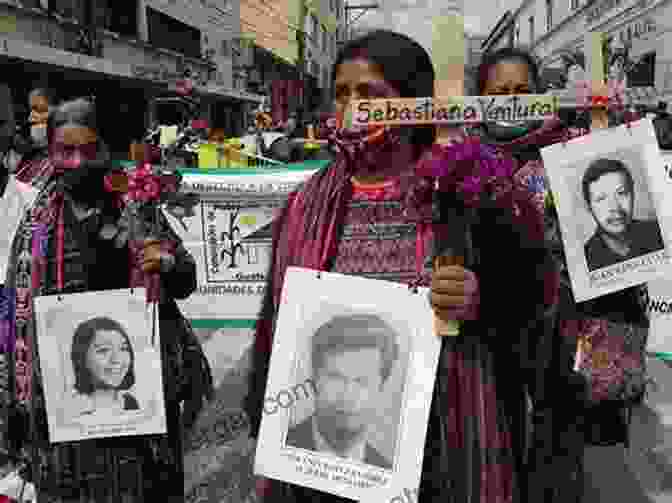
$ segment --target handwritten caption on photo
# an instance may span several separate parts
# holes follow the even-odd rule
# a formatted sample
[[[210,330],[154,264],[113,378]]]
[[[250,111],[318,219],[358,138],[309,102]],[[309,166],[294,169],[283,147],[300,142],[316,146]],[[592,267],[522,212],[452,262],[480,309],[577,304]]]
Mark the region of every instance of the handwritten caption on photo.
[[[372,125],[411,125],[434,124],[454,124],[505,121],[527,121],[542,120],[556,115],[560,109],[560,102],[557,97],[546,95],[518,95],[514,96],[482,96],[442,98],[408,98],[361,100],[353,101],[345,118],[346,127]]]
[[[607,268],[601,269],[591,274],[589,278],[591,286],[597,285],[604,286],[622,280],[622,276],[627,273],[633,271],[637,271],[644,272],[654,266],[660,264],[669,262],[670,258],[670,254],[665,250],[660,252],[648,254],[644,256],[635,258],[615,265]]]

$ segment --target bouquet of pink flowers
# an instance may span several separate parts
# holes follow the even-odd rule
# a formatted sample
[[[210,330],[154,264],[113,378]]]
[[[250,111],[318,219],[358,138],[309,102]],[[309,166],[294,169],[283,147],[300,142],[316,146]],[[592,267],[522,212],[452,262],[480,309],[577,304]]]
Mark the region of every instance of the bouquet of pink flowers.
[[[178,172],[164,169],[140,160],[135,168],[127,172],[112,173],[105,178],[106,191],[119,194],[118,203],[123,215],[118,222],[116,232],[118,245],[128,242],[131,252],[132,271],[131,276],[131,284],[135,286],[146,286],[148,295],[148,302],[158,302],[160,294],[159,274],[144,274],[141,269],[141,255],[148,242],[155,246],[154,253],[172,253],[176,244],[162,238],[161,213],[161,207],[164,203],[179,207],[182,201],[189,205],[194,194],[184,194],[180,192],[181,176]]]

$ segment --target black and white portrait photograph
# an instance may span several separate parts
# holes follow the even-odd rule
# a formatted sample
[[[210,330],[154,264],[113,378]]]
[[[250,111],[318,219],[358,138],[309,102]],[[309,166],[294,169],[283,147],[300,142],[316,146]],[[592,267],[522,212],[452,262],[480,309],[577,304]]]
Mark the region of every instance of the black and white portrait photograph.
[[[302,419],[300,413],[301,407],[294,408],[293,412],[299,413],[296,424],[289,428],[286,439],[287,446],[328,454],[391,471],[395,457],[396,438],[400,417],[403,377],[408,364],[408,353],[401,338],[407,336],[379,315],[367,313],[337,314],[319,326],[309,342],[310,377],[303,377],[304,362],[297,358],[297,382],[305,383],[305,389],[312,393],[313,413]],[[338,305],[333,311],[342,311]],[[378,433],[386,433],[381,437]]]
[[[433,332],[433,318],[426,291],[412,292],[407,285],[324,272],[318,277],[315,271],[299,268],[288,268],[275,335],[255,463],[255,473],[357,500],[366,500],[388,494],[403,494],[404,487],[418,487],[423,450],[440,342]],[[405,305],[403,312],[393,307]]]
[[[40,366],[43,376],[50,436],[52,443],[95,438],[166,433],[158,323],[153,328],[151,307],[146,304],[144,289],[135,289],[52,296],[39,297],[35,300]]]
[[[590,162],[582,177],[582,194],[584,202],[595,224],[595,230],[584,246],[588,270],[593,271],[664,249],[664,245],[650,194],[642,175],[635,183],[635,172],[640,171],[642,160],[636,151],[624,151],[619,157],[627,159],[623,160],[615,156],[599,158]],[[640,211],[640,219],[635,216],[635,202],[641,209],[645,208],[650,211]]]
[[[573,292],[577,301],[583,301],[647,282],[671,272],[668,244],[671,222],[664,218],[665,195],[661,183],[665,176],[663,161],[650,120],[633,122],[630,129],[624,126],[597,131],[563,144],[557,144],[542,150],[555,205],[559,216],[562,237],[567,253],[568,266]]]

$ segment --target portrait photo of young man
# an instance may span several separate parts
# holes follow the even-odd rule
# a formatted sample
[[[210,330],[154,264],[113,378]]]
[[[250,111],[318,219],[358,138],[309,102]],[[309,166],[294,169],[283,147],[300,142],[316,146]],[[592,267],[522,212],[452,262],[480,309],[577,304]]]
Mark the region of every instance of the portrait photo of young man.
[[[596,230],[584,245],[584,250],[589,272],[664,249],[659,223],[655,219],[647,220],[634,218],[635,198],[640,197],[650,198],[648,191],[639,189],[635,185],[634,179],[630,169],[622,160],[601,158],[591,162],[582,177],[582,195],[596,226]]]
[[[319,327],[311,338],[310,347],[313,376],[315,384],[315,409],[313,415],[288,430],[286,445],[294,447],[333,455],[334,457],[357,461],[384,469],[392,470],[394,457],[394,439],[389,439],[393,446],[390,460],[371,444],[371,433],[381,421],[390,420],[381,416],[383,398],[388,391],[386,385],[393,369],[399,360],[399,349],[398,334],[391,326],[378,316],[370,314],[337,315]]]

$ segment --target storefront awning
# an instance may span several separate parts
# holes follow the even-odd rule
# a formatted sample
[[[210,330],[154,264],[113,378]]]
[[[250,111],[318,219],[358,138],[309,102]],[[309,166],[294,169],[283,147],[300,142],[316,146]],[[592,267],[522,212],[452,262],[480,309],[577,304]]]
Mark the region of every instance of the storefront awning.
[[[208,86],[202,87],[197,87],[198,92],[215,97],[251,102],[259,104],[263,103],[264,99],[264,96],[231,89],[220,86]]]

